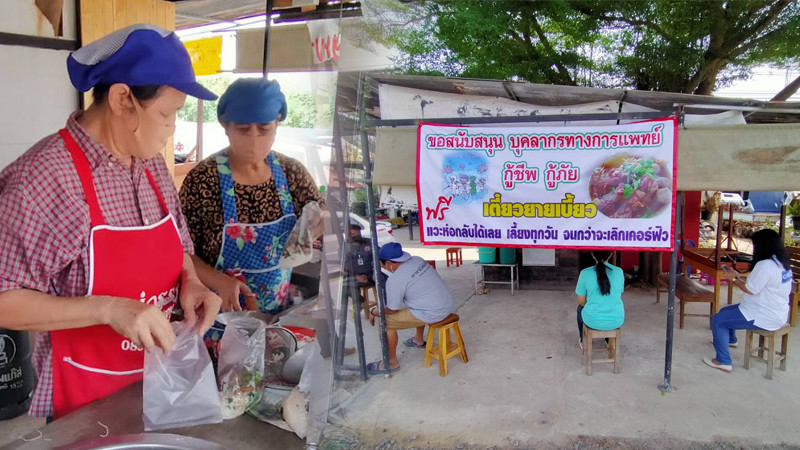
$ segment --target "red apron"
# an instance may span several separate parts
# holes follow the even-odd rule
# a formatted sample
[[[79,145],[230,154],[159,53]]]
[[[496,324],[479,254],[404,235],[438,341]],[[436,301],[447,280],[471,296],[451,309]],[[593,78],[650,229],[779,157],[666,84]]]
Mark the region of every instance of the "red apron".
[[[140,227],[117,227],[106,225],[96,195],[88,159],[68,131],[62,130],[58,133],[64,139],[80,178],[89,207],[91,219],[91,229],[89,243],[89,286],[87,295],[103,295],[134,299],[156,305],[168,316],[178,296],[178,286],[183,260],[183,248],[176,224],[150,172],[144,169],[166,215],[160,222]],[[53,347],[53,396],[55,419],[65,415],[93,401],[106,396],[142,379],[144,356],[143,350],[108,326],[93,326],[84,328],[54,331],[50,333]]]

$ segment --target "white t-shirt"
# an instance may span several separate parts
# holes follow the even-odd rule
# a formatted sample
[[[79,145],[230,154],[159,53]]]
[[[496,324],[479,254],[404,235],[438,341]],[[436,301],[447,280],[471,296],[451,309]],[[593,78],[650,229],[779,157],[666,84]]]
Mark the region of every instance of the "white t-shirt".
[[[746,287],[753,295],[745,293],[739,307],[740,311],[748,321],[753,320],[757,327],[770,331],[777,330],[786,324],[788,319],[792,279],[792,272],[784,269],[777,259],[759,261],[755,266],[747,278]]]

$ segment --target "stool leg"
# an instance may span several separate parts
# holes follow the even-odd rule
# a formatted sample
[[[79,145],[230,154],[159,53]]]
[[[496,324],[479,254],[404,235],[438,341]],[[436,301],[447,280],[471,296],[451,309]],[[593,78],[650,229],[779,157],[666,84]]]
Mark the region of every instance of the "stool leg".
[[[428,335],[426,345],[424,360],[424,368],[430,367],[431,363],[431,356],[433,355],[434,343],[434,329],[431,327],[429,327]]]
[[[468,358],[462,336],[459,323],[457,321],[454,326],[457,343],[460,349],[461,358],[464,363],[468,363]]]
[[[750,367],[750,360],[752,352],[752,342],[753,334],[752,330],[746,330],[745,344],[744,367],[748,371]]]
[[[786,371],[786,367],[788,356],[789,336],[788,332],[781,337],[781,353],[782,357],[779,368],[783,371]]]
[[[682,299],[680,302],[679,315],[679,328],[682,329],[684,328],[684,318],[685,310],[684,312],[685,303]]]
[[[775,336],[773,332],[767,339],[768,344],[769,348],[767,350],[768,354],[767,359],[767,373],[766,375],[768,379],[772,380],[773,378],[774,360],[775,356]]]
[[[592,370],[593,348],[592,350],[593,342],[593,337],[590,335],[584,334],[584,346],[586,350],[587,375],[592,376]]]
[[[586,345],[582,345],[582,352],[583,350],[582,359],[583,365],[587,365],[587,358]],[[582,336],[584,340],[581,342],[585,344],[585,339],[587,336],[587,330],[585,326],[585,324],[582,328]]]
[[[360,292],[363,299],[362,302],[362,311],[363,309],[365,319],[369,320],[369,306],[368,289],[361,289]]]
[[[795,328],[797,321],[798,309],[800,298],[800,293],[792,295],[790,303],[790,326]]]
[[[616,336],[614,339],[614,373],[619,374],[621,370],[620,365],[620,345],[621,331],[617,329]]]
[[[758,357],[762,359],[765,359],[764,355],[765,345],[765,337],[761,335],[759,335],[759,340],[758,347],[757,352],[758,350]]]
[[[448,340],[447,331],[444,327],[439,330],[439,354],[440,376],[445,377],[447,374],[447,338]]]

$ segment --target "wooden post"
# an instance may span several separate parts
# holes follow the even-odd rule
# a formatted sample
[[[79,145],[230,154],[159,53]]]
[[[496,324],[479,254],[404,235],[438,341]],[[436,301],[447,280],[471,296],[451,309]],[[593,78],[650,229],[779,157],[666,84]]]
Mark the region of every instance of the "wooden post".
[[[718,209],[718,219],[716,240],[715,251],[715,268],[719,268],[721,259],[721,254],[720,250],[721,244],[721,235],[723,228],[724,205],[720,205]]]
[[[781,242],[785,242],[786,217],[787,213],[787,205],[782,203],[781,209],[779,225],[779,234]]]
[[[729,208],[729,225],[728,236],[727,249],[730,250],[732,249],[733,239],[734,221],[733,218],[733,211],[734,205],[730,203]]]

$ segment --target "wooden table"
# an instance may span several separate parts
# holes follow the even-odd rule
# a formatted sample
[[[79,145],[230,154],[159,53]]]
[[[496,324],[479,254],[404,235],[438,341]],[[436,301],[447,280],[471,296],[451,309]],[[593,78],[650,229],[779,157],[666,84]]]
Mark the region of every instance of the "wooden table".
[[[727,273],[722,267],[725,266],[732,267],[733,263],[729,262],[717,261],[715,249],[711,248],[700,248],[686,247],[683,249],[684,265],[684,270],[689,277],[688,266],[697,269],[706,274],[714,277],[714,292],[715,296],[714,309],[714,313],[718,312],[720,308],[720,294],[721,280],[729,280],[738,275],[743,275],[744,273],[732,271]],[[728,288],[727,303],[732,305],[733,293],[732,283],[728,282]],[[739,262],[735,266],[740,270],[745,270],[750,266],[746,263]],[[747,254],[734,250],[724,252],[730,255],[734,256]]]

